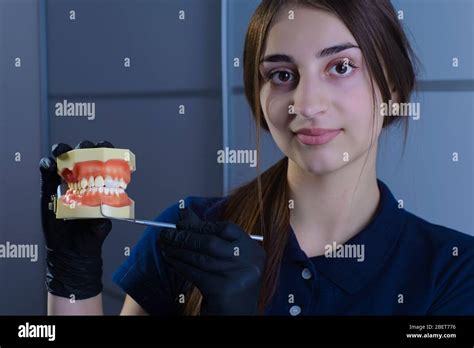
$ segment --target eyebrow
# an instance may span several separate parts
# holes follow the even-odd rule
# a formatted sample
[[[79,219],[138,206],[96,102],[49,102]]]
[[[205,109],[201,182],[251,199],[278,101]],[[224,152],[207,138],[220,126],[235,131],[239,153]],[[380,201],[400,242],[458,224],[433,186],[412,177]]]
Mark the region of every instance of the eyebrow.
[[[341,44],[326,48],[320,51],[315,57],[322,58],[336,54],[342,51],[352,48],[359,48],[359,47],[350,43]],[[268,55],[263,58],[259,63],[268,62],[283,62],[290,63],[294,64],[295,60],[292,56],[281,54],[271,54],[273,55]]]

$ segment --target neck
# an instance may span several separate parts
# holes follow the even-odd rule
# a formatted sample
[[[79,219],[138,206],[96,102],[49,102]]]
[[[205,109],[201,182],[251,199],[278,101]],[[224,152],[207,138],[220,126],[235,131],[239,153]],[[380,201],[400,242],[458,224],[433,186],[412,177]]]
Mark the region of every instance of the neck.
[[[290,197],[294,202],[294,208],[290,210],[290,222],[301,248],[310,257],[324,254],[324,246],[334,242],[341,244],[347,241],[363,229],[371,220],[377,208],[380,196],[377,183],[375,165],[375,155],[370,155],[365,164],[366,156],[364,155],[334,172],[323,175],[318,175],[305,171],[289,158],[288,165],[288,180],[290,191]]]

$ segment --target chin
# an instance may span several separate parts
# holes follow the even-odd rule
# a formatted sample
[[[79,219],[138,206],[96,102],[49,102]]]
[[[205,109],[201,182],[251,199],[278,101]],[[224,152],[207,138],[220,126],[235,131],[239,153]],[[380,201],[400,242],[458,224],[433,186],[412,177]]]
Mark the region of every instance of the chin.
[[[333,164],[320,164],[312,162],[313,163],[305,163],[303,169],[307,172],[316,176],[322,176],[330,174],[336,171],[342,167],[344,166],[340,164],[339,165]]]
[[[337,157],[333,155],[325,154],[320,153],[320,154],[303,155],[299,154],[295,156],[292,156],[294,162],[303,170],[308,173],[318,176],[326,175],[338,170],[343,167],[346,163],[341,160],[339,161],[340,156]]]

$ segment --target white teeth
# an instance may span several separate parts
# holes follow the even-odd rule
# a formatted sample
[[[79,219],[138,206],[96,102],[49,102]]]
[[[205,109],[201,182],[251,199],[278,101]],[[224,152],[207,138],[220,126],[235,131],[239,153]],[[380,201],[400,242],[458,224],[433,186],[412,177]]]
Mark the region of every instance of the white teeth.
[[[123,189],[126,189],[127,185],[123,179],[121,178],[119,182],[119,187]]]
[[[104,180],[102,176],[97,176],[95,179],[95,187],[99,187],[100,189],[100,187],[104,186]]]
[[[67,184],[69,188],[73,194],[78,194],[82,195],[87,194],[93,194],[98,193],[108,195],[114,195],[118,196],[125,193],[127,186],[123,178],[117,178],[112,179],[112,176],[107,175],[105,179],[100,175],[96,177],[91,176],[87,179],[88,178],[83,178],[78,182],[72,182]]]
[[[88,180],[86,178],[82,178],[80,184],[81,188],[84,189],[88,186]]]
[[[110,188],[113,187],[113,180],[111,176],[106,176],[105,179],[105,186]]]

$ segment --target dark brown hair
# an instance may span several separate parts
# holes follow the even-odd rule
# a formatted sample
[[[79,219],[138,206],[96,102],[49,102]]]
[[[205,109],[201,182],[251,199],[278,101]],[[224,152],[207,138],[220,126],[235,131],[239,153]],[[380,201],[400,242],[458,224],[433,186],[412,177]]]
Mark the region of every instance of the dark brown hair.
[[[277,286],[281,261],[288,237],[290,222],[289,201],[287,177],[288,158],[286,156],[260,175],[260,135],[259,128],[269,131],[260,103],[260,95],[263,79],[259,71],[259,65],[264,52],[265,42],[272,20],[280,9],[286,5],[300,6],[327,11],[337,16],[351,32],[360,48],[370,75],[375,117],[376,103],[375,87],[379,89],[382,101],[387,103],[392,97],[392,92],[396,92],[398,102],[402,103],[407,102],[415,86],[414,55],[390,0],[263,0],[251,18],[246,36],[244,52],[244,84],[246,96],[256,123],[257,178],[233,190],[228,196],[227,202],[219,217],[221,220],[234,222],[249,233],[260,234],[264,237],[263,247],[268,255],[259,300],[259,312],[263,314],[265,306],[270,302]],[[184,314],[199,314],[201,296],[197,288],[192,288],[184,309]],[[383,128],[402,119],[406,121],[408,117],[384,117]],[[407,129],[405,124],[405,138]]]

